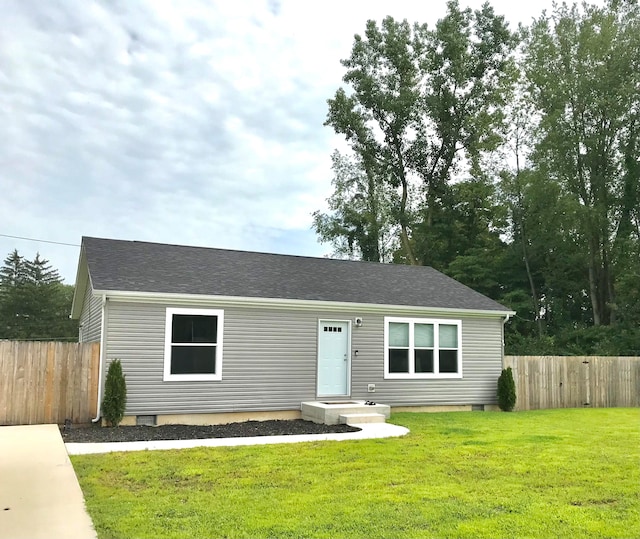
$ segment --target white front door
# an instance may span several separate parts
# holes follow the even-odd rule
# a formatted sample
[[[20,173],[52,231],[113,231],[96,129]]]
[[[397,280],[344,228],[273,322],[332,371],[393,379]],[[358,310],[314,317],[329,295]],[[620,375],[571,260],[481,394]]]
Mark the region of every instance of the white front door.
[[[319,324],[318,351],[318,385],[317,390],[318,396],[349,396],[350,348],[350,321],[339,321],[321,320]]]

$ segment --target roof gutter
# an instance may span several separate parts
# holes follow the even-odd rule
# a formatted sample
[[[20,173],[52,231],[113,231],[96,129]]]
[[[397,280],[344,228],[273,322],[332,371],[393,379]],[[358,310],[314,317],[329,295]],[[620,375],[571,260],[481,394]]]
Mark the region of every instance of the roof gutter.
[[[101,408],[101,404],[100,400],[102,389],[102,377],[105,352],[105,338],[106,316],[106,309],[107,299],[106,294],[102,293],[101,320],[100,349],[98,380],[97,396],[96,417],[92,419],[92,423],[96,423],[100,420],[101,416],[100,412]]]

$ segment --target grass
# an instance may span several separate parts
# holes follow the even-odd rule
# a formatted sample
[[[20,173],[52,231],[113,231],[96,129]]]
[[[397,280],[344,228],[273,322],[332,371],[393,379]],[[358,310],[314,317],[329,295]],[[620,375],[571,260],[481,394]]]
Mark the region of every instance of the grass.
[[[158,537],[378,537],[382,538],[425,537],[572,537],[577,538],[640,537],[640,411],[636,409],[569,409],[514,413],[481,413],[393,414],[391,422],[409,427],[412,433],[404,438],[229,448],[205,448],[175,451],[152,451],[71,457],[99,538]]]

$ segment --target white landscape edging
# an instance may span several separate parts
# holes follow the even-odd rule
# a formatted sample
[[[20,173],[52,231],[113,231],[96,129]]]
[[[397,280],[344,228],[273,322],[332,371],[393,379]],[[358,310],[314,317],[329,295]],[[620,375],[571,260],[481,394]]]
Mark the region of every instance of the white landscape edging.
[[[404,436],[410,432],[407,428],[387,423],[369,423],[365,424],[352,425],[362,430],[355,432],[300,435],[290,435],[226,438],[197,439],[185,440],[168,440],[100,443],[65,443],[69,455],[95,454],[126,451],[184,449],[198,447],[216,447],[260,445],[322,441],[338,441],[383,438]]]

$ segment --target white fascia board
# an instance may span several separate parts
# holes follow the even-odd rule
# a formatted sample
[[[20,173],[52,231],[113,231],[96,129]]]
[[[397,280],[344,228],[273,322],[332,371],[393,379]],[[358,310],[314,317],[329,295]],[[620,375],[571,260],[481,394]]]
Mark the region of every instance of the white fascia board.
[[[74,293],[70,315],[72,319],[79,319],[80,317],[86,292],[87,286],[91,286],[86,257],[83,246],[81,245],[76,276],[76,280],[74,286]]]
[[[181,303],[193,305],[199,305],[215,303],[232,303],[243,306],[287,308],[301,310],[314,310],[320,308],[339,310],[356,310],[366,313],[383,312],[387,313],[396,311],[401,312],[413,311],[449,315],[454,315],[458,314],[473,317],[492,317],[503,318],[515,315],[515,311],[506,310],[502,311],[469,309],[439,308],[418,306],[360,303],[317,300],[307,300],[272,298],[254,298],[248,297],[169,293],[94,290],[95,294],[103,294],[112,299],[118,301],[157,303]]]

